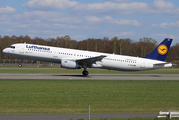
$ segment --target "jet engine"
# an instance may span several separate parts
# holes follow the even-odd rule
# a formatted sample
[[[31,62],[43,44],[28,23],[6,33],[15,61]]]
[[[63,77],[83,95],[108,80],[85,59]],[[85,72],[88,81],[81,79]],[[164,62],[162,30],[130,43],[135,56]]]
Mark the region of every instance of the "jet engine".
[[[62,68],[71,69],[81,69],[81,66],[79,65],[77,65],[79,64],[73,61],[67,60],[61,60],[61,66]]]

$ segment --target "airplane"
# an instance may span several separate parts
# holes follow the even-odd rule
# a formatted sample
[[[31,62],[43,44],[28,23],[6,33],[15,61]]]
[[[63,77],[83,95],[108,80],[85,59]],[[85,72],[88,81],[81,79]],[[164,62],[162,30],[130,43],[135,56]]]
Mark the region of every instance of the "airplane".
[[[148,70],[159,69],[167,67],[172,67],[172,64],[170,63],[165,62],[166,57],[173,39],[167,38],[165,38],[153,51],[146,56],[142,58],[122,55],[111,54],[99,52],[86,51],[82,50],[71,49],[55,47],[41,45],[22,43],[13,44],[7,48],[3,49],[3,53],[8,56],[21,59],[21,64],[20,62],[19,67],[22,67],[22,63],[23,59],[38,61],[50,62],[55,63],[60,63],[62,68],[71,69],[79,69],[84,68],[83,73],[82,71],[83,76],[88,76],[89,72],[88,74],[87,68],[99,68],[111,70],[128,71],[139,71]]]

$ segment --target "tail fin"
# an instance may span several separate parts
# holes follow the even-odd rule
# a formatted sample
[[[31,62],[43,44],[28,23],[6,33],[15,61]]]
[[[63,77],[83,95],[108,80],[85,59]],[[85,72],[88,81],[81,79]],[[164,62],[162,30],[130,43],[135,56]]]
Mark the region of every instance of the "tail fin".
[[[144,58],[156,60],[165,61],[167,55],[171,44],[173,39],[167,38],[165,38],[153,51],[146,56]]]

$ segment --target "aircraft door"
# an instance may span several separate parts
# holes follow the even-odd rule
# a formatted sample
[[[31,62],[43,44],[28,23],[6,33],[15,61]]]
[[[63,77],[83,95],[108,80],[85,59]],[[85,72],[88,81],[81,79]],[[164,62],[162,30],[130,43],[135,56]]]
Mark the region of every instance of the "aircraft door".
[[[20,46],[19,49],[19,53],[24,53],[24,48],[25,50],[24,46],[25,48],[25,44],[24,44]]]
[[[58,50],[54,50],[53,57],[57,58],[58,56]]]
[[[145,60],[142,60],[141,64],[141,68],[145,68]]]

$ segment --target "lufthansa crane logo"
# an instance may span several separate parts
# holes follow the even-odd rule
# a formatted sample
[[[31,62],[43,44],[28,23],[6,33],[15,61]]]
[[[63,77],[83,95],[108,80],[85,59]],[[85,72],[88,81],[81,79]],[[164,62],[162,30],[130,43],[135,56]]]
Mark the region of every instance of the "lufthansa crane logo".
[[[157,47],[159,48],[157,49],[159,54],[164,55],[167,53],[168,49],[166,45],[163,44]]]

